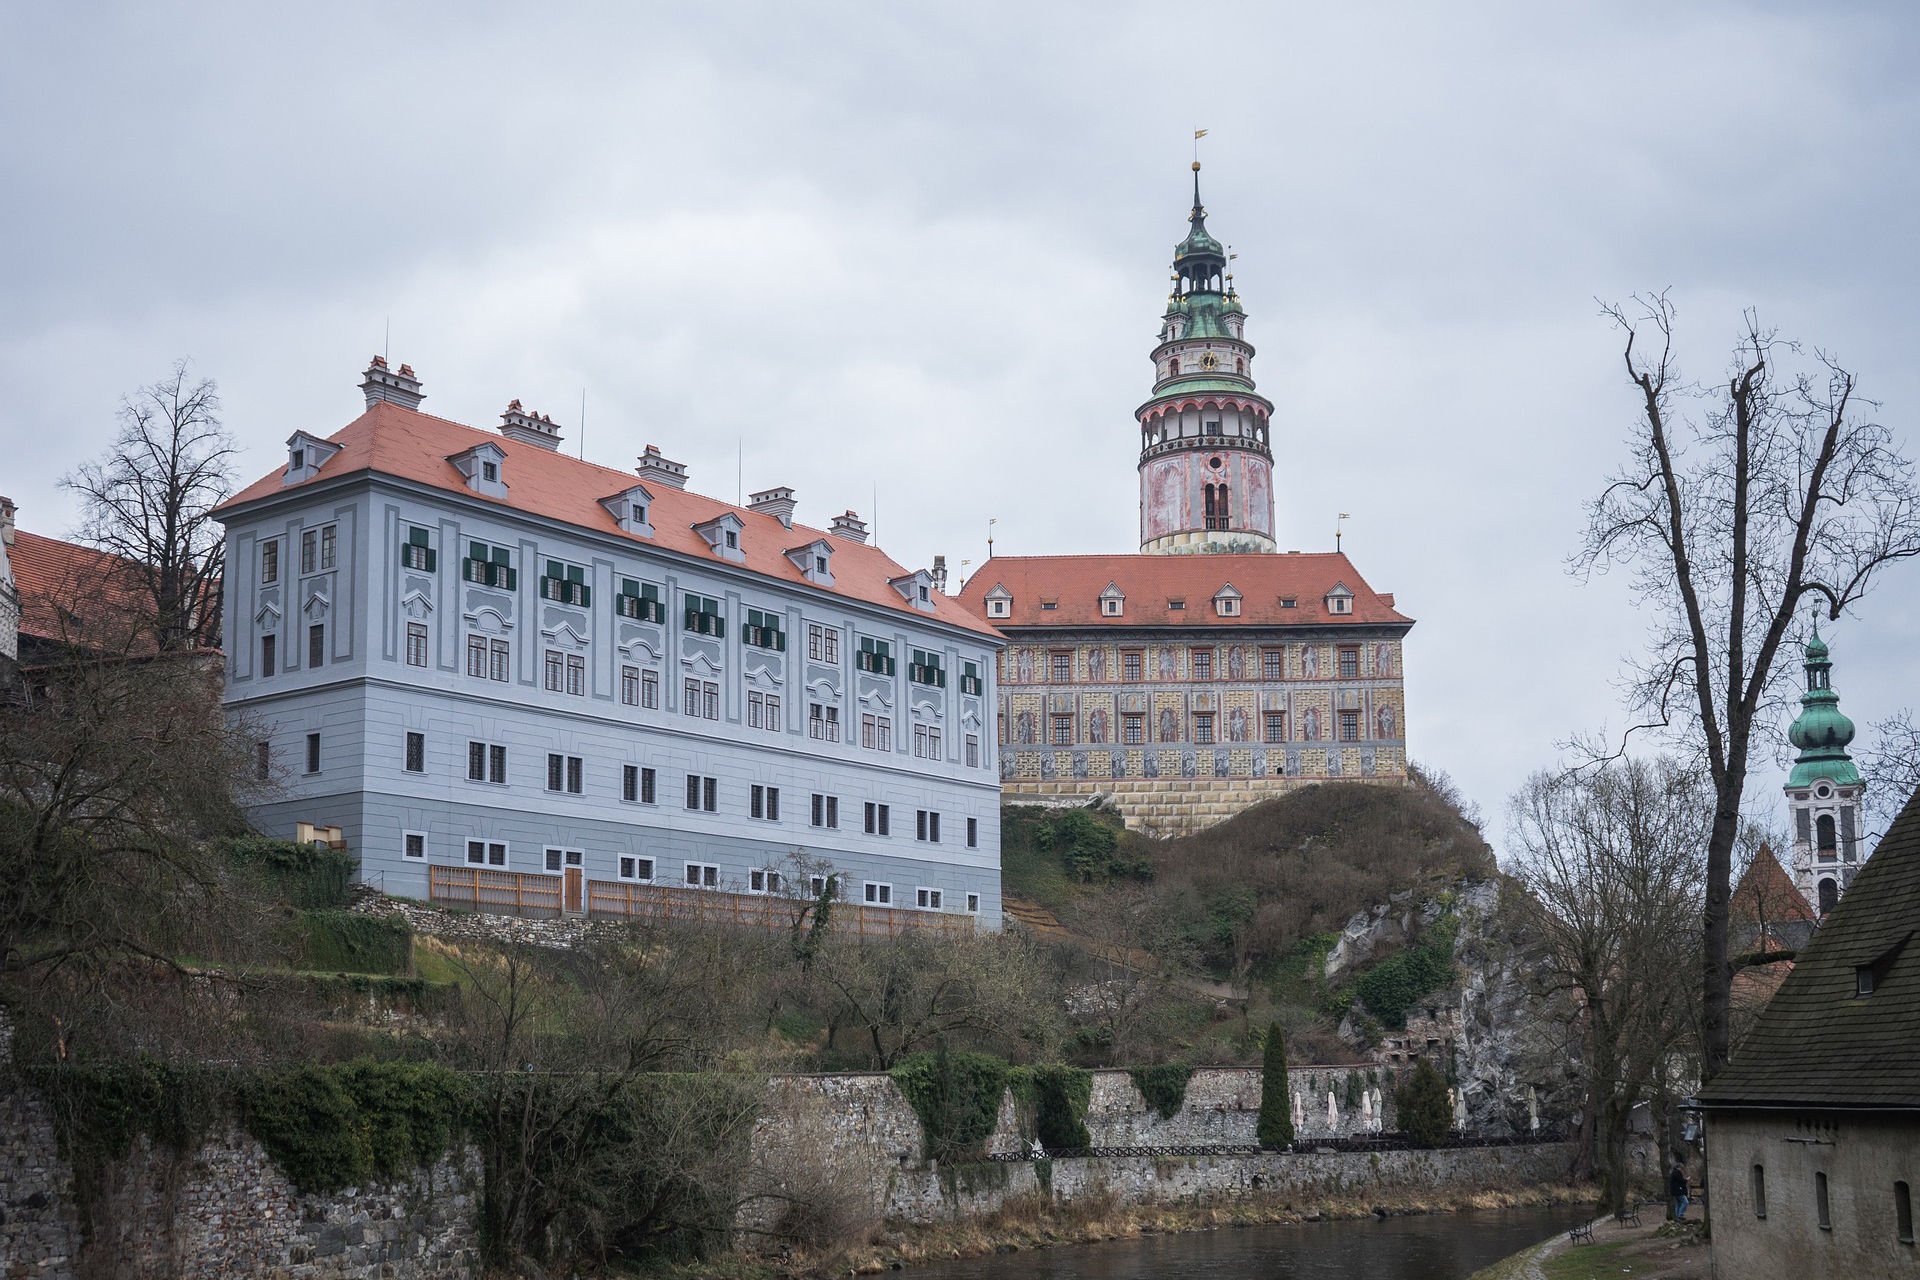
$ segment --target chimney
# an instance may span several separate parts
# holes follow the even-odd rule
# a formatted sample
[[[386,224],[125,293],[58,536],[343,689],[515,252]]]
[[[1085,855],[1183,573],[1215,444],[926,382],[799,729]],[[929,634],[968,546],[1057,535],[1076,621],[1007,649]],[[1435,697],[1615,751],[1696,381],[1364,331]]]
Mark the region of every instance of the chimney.
[[[934,589],[941,594],[946,594],[948,577],[946,559],[945,555],[935,555],[930,575]]]
[[[550,451],[557,451],[561,437],[557,425],[547,416],[526,411],[518,399],[513,399],[501,416],[502,422],[500,433],[507,438],[519,442],[536,445]]]
[[[832,518],[830,532],[834,535],[861,544],[866,543],[868,536],[868,527],[851,509],[843,514]]]
[[[784,527],[791,528],[797,504],[791,487],[777,486],[772,488],[749,495],[749,510],[771,514],[780,521]]]
[[[11,498],[0,495],[0,545],[11,548],[15,543],[16,521],[17,507]]]
[[[685,465],[665,458],[657,446],[649,444],[638,461],[635,472],[644,480],[650,480],[677,489],[685,489],[687,481],[687,469]]]
[[[415,410],[424,398],[420,381],[409,364],[402,364],[397,371],[391,370],[384,356],[374,355],[360,383],[368,409],[381,402],[396,404],[404,409]]]

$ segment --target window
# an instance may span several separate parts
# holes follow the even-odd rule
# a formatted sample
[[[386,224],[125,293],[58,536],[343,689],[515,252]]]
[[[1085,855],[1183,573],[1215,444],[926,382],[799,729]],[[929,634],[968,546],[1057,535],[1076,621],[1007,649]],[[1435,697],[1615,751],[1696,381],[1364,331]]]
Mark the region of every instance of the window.
[[[1327,599],[1328,613],[1335,615],[1346,615],[1352,612],[1352,597],[1348,595],[1330,595]]]
[[[811,796],[810,817],[810,825],[826,829],[838,829],[838,800],[835,796],[816,793]]]
[[[859,640],[859,650],[855,664],[860,671],[889,676],[895,675],[895,661],[891,654],[891,647],[889,642],[863,637]]]
[[[1011,600],[1001,598],[991,598],[987,600],[988,617],[993,618],[1006,618],[1010,616]]]
[[[481,840],[468,840],[466,848],[466,860],[469,865],[480,865],[503,868],[508,865],[508,845],[503,842],[492,842]]]
[[[708,889],[716,889],[718,885],[718,867],[714,864],[687,862],[685,866],[684,882],[688,887]]]
[[[1351,646],[1342,646],[1337,651],[1337,673],[1340,678],[1352,679],[1359,677],[1359,648]]]
[[[762,693],[758,691],[748,691],[748,724],[750,728],[764,729],[770,732],[780,732],[783,728],[781,713],[781,696],[776,693]]]
[[[429,529],[410,525],[406,540],[400,547],[400,563],[404,568],[431,573],[437,569],[437,556],[431,545]]]
[[[968,893],[965,900],[966,904],[966,911],[971,914],[978,914],[980,907],[980,898],[978,893]]]
[[[481,472],[483,480],[488,483],[496,483],[499,479],[499,468],[496,462],[489,460],[483,460],[481,464]]]
[[[1184,599],[1174,598],[1168,601],[1168,606],[1169,611],[1185,611],[1185,603]]]
[[[629,578],[622,578],[621,589],[615,600],[616,613],[620,616],[643,621],[658,623],[664,623],[664,607],[660,599],[658,586]]]
[[[1284,675],[1284,657],[1283,650],[1276,648],[1262,648],[1261,653],[1262,679],[1268,681],[1280,681]]]
[[[690,810],[712,812],[717,811],[717,778],[693,774],[688,774],[687,778],[686,793],[686,808]]]
[[[916,891],[916,904],[917,909],[938,911],[942,909],[943,891],[937,888],[919,887]]]
[[[467,674],[471,677],[485,679],[488,674],[488,639],[483,635],[468,635],[467,640]]]
[[[890,835],[890,806],[886,804],[869,802],[865,806],[865,815],[864,830],[866,834],[884,836]]]
[[[964,762],[966,767],[973,768],[980,768],[980,740],[977,734],[967,734],[964,740]]]
[[[915,724],[914,733],[913,752],[916,757],[936,760],[943,759],[942,730],[935,726]]]
[[[660,705],[660,682],[658,673],[649,670],[641,672],[640,685],[640,701],[643,709],[658,709]]]
[[[750,788],[749,816],[753,818],[768,821],[779,821],[780,797],[779,788],[760,784],[753,784]]]
[[[544,869],[550,874],[559,874],[564,867],[582,867],[584,858],[583,851],[549,847],[544,850]]]
[[[488,674],[490,679],[499,682],[507,682],[510,677],[509,642],[503,639],[493,639],[490,644],[490,661]]]
[[[1816,819],[1817,849],[1823,857],[1831,858],[1835,856],[1837,846],[1835,821],[1831,815],[1823,814]]]
[[[911,682],[933,687],[946,688],[947,678],[942,665],[942,654],[914,648],[911,652],[912,660],[909,669],[909,678]]]
[[[279,556],[280,544],[278,539],[266,539],[260,543],[260,582],[264,585],[272,585],[279,581]]]
[[[261,676],[266,677],[273,676],[276,671],[277,637],[271,633],[261,636]]]
[[[320,734],[318,732],[306,734],[306,756],[305,765],[307,774],[315,774],[321,771],[321,757]]]
[[[320,528],[320,569],[324,571],[334,569],[336,562],[336,526],[329,524]]]
[[[621,700],[624,705],[635,706],[639,704],[640,676],[639,668],[629,665],[623,665],[621,671]]]
[[[622,797],[623,801],[650,804],[655,803],[656,774],[654,768],[632,765],[624,765],[622,773]]]
[[[684,611],[683,622],[685,630],[691,633],[723,638],[725,634],[725,620],[721,613],[720,602],[716,599],[689,593],[683,597]]]
[[[1195,742],[1202,745],[1212,744],[1215,740],[1214,733],[1214,714],[1210,713],[1195,713],[1192,718],[1194,738]]]
[[[916,840],[931,843],[940,843],[940,814],[934,811],[916,810]]]
[[[1073,743],[1073,717],[1069,715],[1056,715],[1051,718],[1050,741],[1052,745],[1063,746]]]
[[[1125,650],[1120,654],[1122,681],[1138,683],[1143,677],[1144,653],[1140,650]]]
[[[256,779],[263,782],[271,779],[271,742],[262,741],[255,744],[255,775]]]
[[[1360,714],[1358,710],[1343,710],[1339,713],[1339,735],[1341,741],[1350,742],[1360,740]]]
[[[469,544],[469,553],[462,564],[462,576],[468,582],[509,590],[517,589],[517,572],[513,566],[511,549],[474,541]]]
[[[717,720],[719,713],[718,683],[690,677],[685,680],[683,707],[684,713],[690,717]]]
[[[783,889],[781,873],[770,869],[754,869],[749,872],[748,892],[758,894],[780,894]]]
[[[586,681],[584,655],[573,654],[566,657],[566,693],[575,696],[584,696]]]
[[[1055,650],[1049,652],[1049,672],[1051,683],[1067,683],[1073,679],[1073,653],[1068,650]]]
[[[317,530],[304,530],[301,537],[301,574],[310,574],[315,572],[317,567]]]
[[[650,858],[623,854],[617,858],[617,877],[622,880],[642,882],[650,882],[654,875],[654,861]]]
[[[425,623],[411,622],[407,624],[406,647],[406,661],[409,666],[422,667],[427,666],[427,629]]]
[[[814,900],[826,896],[838,897],[838,874],[832,875],[815,874],[809,876],[809,894]]]
[[[425,769],[425,736],[423,732],[408,731],[405,735],[403,770],[414,773],[423,773]]]
[[[1825,1172],[1816,1171],[1814,1175],[1817,1224],[1820,1230],[1830,1232],[1832,1228],[1830,1208],[1828,1177]]]
[[[1751,1166],[1751,1184],[1753,1207],[1756,1218],[1764,1219],[1767,1215],[1767,1208],[1764,1166],[1757,1163]]]
[[[1144,727],[1144,714],[1127,714],[1122,716],[1122,740],[1125,745],[1141,745],[1145,742]]]
[[[502,784],[506,782],[506,749],[503,745],[470,740],[468,762],[468,780]]]
[[[1230,596],[1215,597],[1216,610],[1219,616],[1227,617],[1238,616],[1240,609],[1240,599]]]
[[[815,702],[809,702],[808,729],[809,737],[818,740],[836,742],[840,740],[839,707]]]
[[[1900,1243],[1911,1245],[1915,1243],[1915,1237],[1910,1189],[1909,1183],[1905,1181],[1895,1181],[1894,1186],[1897,1237]]]
[[[548,753],[547,790],[580,795],[583,791],[583,759],[578,756],[567,756],[557,753]]]
[[[1857,966],[1856,971],[1856,996],[1861,997],[1870,996],[1874,992],[1876,983],[1874,967],[1870,966]]]
[[[325,624],[313,624],[308,627],[307,665],[310,670],[326,664]]]
[[[970,816],[966,821],[966,848],[978,848],[978,819]]]
[[[862,719],[862,747],[888,753],[892,750],[891,737],[891,717],[868,714],[863,714]]]
[[[1264,741],[1268,743],[1282,743],[1286,741],[1285,713],[1281,711],[1264,712]]]
[[[890,905],[892,900],[891,885],[886,883],[863,882],[863,898],[865,903],[872,905]]]
[[[426,856],[426,837],[424,833],[412,832],[403,832],[403,857],[412,860],[424,860]]]
[[[731,529],[724,530],[724,538],[725,544],[728,549],[737,549],[739,545],[738,536],[738,531]]]
[[[539,594],[543,599],[583,607],[591,605],[591,586],[585,582],[585,567],[549,558],[545,563],[545,572],[539,581]]]
[[[808,655],[811,660],[829,664],[838,664],[840,635],[838,629],[815,623],[808,626]]]
[[[983,689],[979,664],[971,661],[963,661],[960,688],[962,694],[976,696],[982,695]]]
[[[560,651],[550,649],[545,652],[544,671],[544,685],[547,691],[557,692],[562,689],[565,669],[564,656]]]
[[[1100,600],[1102,616],[1117,617],[1122,615],[1123,603],[1122,599],[1114,597],[1107,597]]]
[[[776,612],[750,608],[746,612],[746,623],[742,637],[743,642],[750,646],[768,650],[784,652],[786,648],[786,639],[782,626],[782,617]]]
[[[1196,648],[1190,651],[1191,674],[1194,680],[1211,680],[1213,676],[1213,652],[1211,648]]]
[[[1296,607],[1298,598],[1290,596],[1280,598],[1280,606],[1284,609],[1292,609]]]

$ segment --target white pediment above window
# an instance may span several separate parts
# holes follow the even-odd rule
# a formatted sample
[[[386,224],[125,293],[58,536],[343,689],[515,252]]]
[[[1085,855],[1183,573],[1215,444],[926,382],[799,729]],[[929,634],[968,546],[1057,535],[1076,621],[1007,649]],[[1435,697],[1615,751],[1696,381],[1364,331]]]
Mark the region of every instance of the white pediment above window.
[[[983,722],[976,706],[969,706],[963,713],[961,717],[963,725],[976,728],[980,727]]]
[[[932,612],[934,608],[932,574],[923,569],[889,580],[890,585],[912,606],[923,611]]]
[[[504,636],[512,630],[513,624],[507,617],[494,608],[484,606],[466,615],[465,621],[470,630],[493,636]]]
[[[693,526],[694,531],[705,540],[714,553],[724,559],[738,563],[744,561],[744,553],[740,543],[745,524],[737,515],[730,511],[710,520],[698,523]]]
[[[839,694],[838,690],[832,682],[825,678],[817,678],[803,686],[813,700],[825,703],[833,703],[838,701]]]
[[[304,613],[310,617],[322,617],[330,608],[330,601],[323,590],[317,588],[309,593],[302,607]]]
[[[635,484],[620,492],[600,499],[600,503],[609,513],[622,531],[641,537],[652,537],[654,530],[649,518],[654,496],[644,485]]]
[[[267,625],[281,619],[282,613],[276,602],[272,600],[266,600],[255,613],[253,620],[257,625]]]
[[[946,713],[942,700],[929,697],[927,698],[914,698],[911,710],[913,718],[917,720],[936,722],[944,721]]]
[[[1116,583],[1111,581],[1099,596],[1100,614],[1105,617],[1118,617],[1123,615],[1125,596]]]
[[[616,647],[630,661],[638,662],[648,665],[657,665],[662,657],[661,652],[651,644],[647,634],[642,633]]]
[[[1325,603],[1328,614],[1347,615],[1352,613],[1355,594],[1342,582],[1338,582],[1325,596]]]
[[[490,497],[503,498],[507,496],[507,485],[504,472],[506,452],[499,444],[488,441],[451,456],[447,459],[462,475],[471,491]]]
[[[340,450],[340,446],[303,431],[297,431],[287,439],[288,464],[283,476],[283,484],[293,484],[313,477]]]
[[[890,711],[893,704],[892,685],[890,681],[883,684],[874,685],[861,692],[857,699],[860,705],[871,709],[876,708]]]
[[[402,608],[408,617],[417,619],[425,617],[432,612],[434,607],[427,593],[419,588],[414,588],[402,596],[400,603]]]
[[[831,570],[833,549],[829,541],[823,538],[803,545],[787,549],[784,554],[809,581],[818,585],[830,587],[835,584]]]
[[[688,673],[699,675],[703,678],[718,675],[722,668],[703,652],[697,652],[682,659],[682,666]]]
[[[575,629],[570,622],[562,621],[557,626],[542,629],[542,635],[549,645],[566,649],[580,650],[586,647],[588,638],[585,634]]]
[[[750,665],[746,667],[744,679],[746,683],[764,689],[779,689],[784,682],[772,669],[770,664],[762,662],[756,665]]]

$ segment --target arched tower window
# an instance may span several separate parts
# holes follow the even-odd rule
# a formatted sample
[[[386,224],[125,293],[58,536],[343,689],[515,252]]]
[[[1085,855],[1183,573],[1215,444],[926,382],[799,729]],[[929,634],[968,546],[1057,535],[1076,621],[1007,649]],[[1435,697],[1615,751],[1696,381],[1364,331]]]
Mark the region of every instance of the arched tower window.
[[[1170,358],[1169,365],[1169,376],[1179,376],[1181,367],[1179,358],[1177,356]]]
[[[1243,375],[1246,373],[1246,362],[1244,358],[1236,358],[1236,373]]]
[[[1830,855],[1837,849],[1836,832],[1834,818],[1830,815],[1820,815],[1816,823],[1817,848],[1820,853]]]
[[[1817,893],[1819,910],[1822,916],[1833,910],[1837,903],[1838,893],[1836,882],[1830,878],[1824,878],[1819,881]]]
[[[1204,509],[1204,527],[1208,530],[1223,530],[1229,528],[1229,518],[1230,506],[1228,486],[1224,483],[1208,484],[1203,487]]]

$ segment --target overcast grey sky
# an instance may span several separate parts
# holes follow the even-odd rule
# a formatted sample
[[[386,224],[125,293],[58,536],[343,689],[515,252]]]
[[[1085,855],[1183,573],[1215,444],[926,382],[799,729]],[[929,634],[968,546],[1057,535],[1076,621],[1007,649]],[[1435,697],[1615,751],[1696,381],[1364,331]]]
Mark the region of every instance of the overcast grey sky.
[[[486,426],[514,396],[562,422],[574,448],[584,387],[587,456],[622,467],[649,441],[692,466],[694,488],[717,494],[792,484],[809,523],[855,507],[902,563],[981,561],[990,516],[1003,552],[1125,551],[1137,545],[1134,407],[1145,397],[1171,245],[1184,233],[1191,129],[1202,126],[1209,227],[1234,246],[1261,390],[1275,401],[1277,522],[1284,547],[1330,550],[1336,512],[1351,512],[1345,549],[1416,620],[1406,658],[1412,754],[1452,774],[1490,817],[1569,732],[1621,721],[1611,681],[1642,630],[1619,584],[1569,579],[1584,499],[1618,456],[1636,406],[1594,299],[1671,287],[1689,374],[1717,375],[1746,308],[1849,362],[1915,452],[1916,153],[1920,153],[1920,20],[1911,4],[1538,4],[793,4],[610,5],[10,5],[0,9],[0,271],[1,490],[20,502],[23,527],[61,534],[77,514],[56,480],[107,441],[117,398],[185,356],[220,384],[249,480],[277,465],[291,430],[332,433],[359,412],[358,373],[385,341],[425,379],[429,411]],[[1831,634],[1843,707],[1861,722],[1916,700],[1920,568],[1907,568]]]

